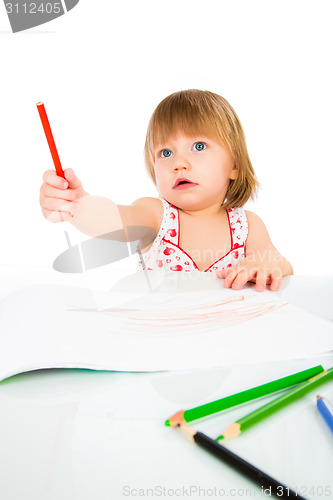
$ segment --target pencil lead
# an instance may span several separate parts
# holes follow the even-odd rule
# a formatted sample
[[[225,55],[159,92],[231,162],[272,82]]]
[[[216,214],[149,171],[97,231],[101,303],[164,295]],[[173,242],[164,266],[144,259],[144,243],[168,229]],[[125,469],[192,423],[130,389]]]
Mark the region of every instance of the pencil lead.
[[[168,426],[176,427],[182,424],[185,424],[186,422],[185,418],[184,417],[184,410],[180,410],[182,411],[179,411],[171,417],[166,421],[165,425],[170,425]]]

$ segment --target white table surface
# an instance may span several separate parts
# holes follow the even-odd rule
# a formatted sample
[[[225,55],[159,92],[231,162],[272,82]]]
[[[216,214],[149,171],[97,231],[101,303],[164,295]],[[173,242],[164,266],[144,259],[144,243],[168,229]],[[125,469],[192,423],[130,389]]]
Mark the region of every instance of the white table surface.
[[[86,370],[42,370],[18,375],[0,383],[0,498],[6,500],[49,500],[53,499],[108,500],[127,498],[264,498],[260,488],[192,443],[180,430],[164,427],[164,421],[178,410],[190,408],[321,363],[326,368],[333,366],[333,358],[331,354],[311,359],[216,368],[204,370],[150,373],[131,373],[97,372]],[[309,499],[333,498],[333,437],[316,410],[316,396],[318,392],[333,402],[333,383],[329,382],[291,405],[268,418],[239,437],[224,444],[244,458]],[[333,278],[293,277],[284,279],[280,294],[300,306],[327,319],[332,319],[332,292]],[[192,426],[215,438],[233,421],[264,403],[260,400],[216,416],[198,421]],[[29,282],[49,281],[50,274],[45,270],[38,276],[8,268],[2,270],[2,296]],[[133,282],[133,277],[122,279],[121,286]]]

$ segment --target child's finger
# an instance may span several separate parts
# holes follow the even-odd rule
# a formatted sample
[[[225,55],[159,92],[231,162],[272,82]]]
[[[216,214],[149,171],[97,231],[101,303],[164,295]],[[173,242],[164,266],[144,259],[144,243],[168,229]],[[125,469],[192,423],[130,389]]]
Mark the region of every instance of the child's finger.
[[[241,269],[233,281],[231,285],[231,288],[235,290],[239,290],[245,285],[248,280],[247,270],[243,268],[244,269]]]
[[[242,283],[244,283],[247,281],[246,274],[246,270],[244,267],[240,266],[236,266],[232,268],[231,269],[224,281],[224,287],[229,288],[238,289],[242,287]]]
[[[234,267],[231,267],[226,270],[222,270],[224,271],[228,271],[227,273],[225,272],[224,275],[225,276],[223,286],[227,288],[231,287],[232,284],[239,271],[238,268]]]
[[[228,267],[216,272],[217,277],[222,278],[220,279],[225,279],[228,274],[230,271],[231,267]]]
[[[65,179],[56,175],[56,172],[52,170],[49,170],[43,173],[43,181],[47,184],[59,189],[67,189],[68,185],[68,181]]]
[[[278,274],[279,273],[272,273],[271,277],[271,281],[270,290],[273,291],[277,291],[279,288],[281,284],[282,280],[282,273]]]
[[[43,201],[43,207],[45,210],[52,211],[57,211],[64,212],[73,213],[76,211],[77,207],[77,203],[73,202],[74,203],[65,201],[62,199],[46,197]]]
[[[78,177],[75,175],[74,171],[70,168],[69,168],[64,171],[65,178],[67,179],[68,183],[70,189],[75,189],[82,188],[82,184]]]
[[[267,276],[267,272],[264,270],[266,269],[260,269],[257,271],[256,278],[256,285],[255,287],[256,291],[261,292],[265,290],[266,288]]]
[[[225,275],[224,286],[228,288],[228,287],[232,286],[234,281],[241,272],[243,273],[246,269],[247,268],[247,264],[246,260],[244,260],[234,266],[225,269],[220,272],[224,271]],[[239,278],[239,282],[240,280],[242,278]]]
[[[50,222],[55,223],[70,221],[72,219],[72,215],[70,213],[66,212],[51,211],[44,209],[43,212],[44,217]]]
[[[243,267],[245,268],[240,268],[240,272],[238,274],[235,278],[232,284],[232,289],[236,290],[240,290],[243,286],[255,276],[257,272],[257,269],[252,269],[248,267]]]
[[[44,184],[41,191],[43,197],[57,198],[62,199],[68,201],[72,201],[80,197],[81,192],[80,194],[77,190],[68,189],[64,190],[65,189],[58,189],[48,184]]]

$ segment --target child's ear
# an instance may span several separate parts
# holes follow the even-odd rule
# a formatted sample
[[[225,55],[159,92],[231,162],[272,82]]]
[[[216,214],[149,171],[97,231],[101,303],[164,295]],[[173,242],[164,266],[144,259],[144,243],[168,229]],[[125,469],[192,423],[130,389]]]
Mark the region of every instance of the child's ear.
[[[234,165],[230,173],[230,180],[235,180],[238,176],[238,169],[236,165]]]

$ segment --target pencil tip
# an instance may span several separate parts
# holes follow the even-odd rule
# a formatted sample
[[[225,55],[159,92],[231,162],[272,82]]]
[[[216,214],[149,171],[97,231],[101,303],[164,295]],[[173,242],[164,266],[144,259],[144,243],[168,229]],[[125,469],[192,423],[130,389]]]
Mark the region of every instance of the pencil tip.
[[[241,433],[241,427],[239,423],[237,422],[235,422],[228,427],[228,428],[224,430],[224,434],[219,437],[222,439],[228,439],[236,437]]]
[[[170,426],[171,424],[170,425],[170,420],[169,419],[165,421],[165,426]]]
[[[318,395],[317,396],[317,400],[323,399],[322,396]]]
[[[225,438],[223,437],[225,436],[221,435],[217,437],[216,440],[217,441],[222,440]]]
[[[168,419],[166,422],[169,422],[169,424],[165,424],[173,427],[176,427],[182,424],[185,424],[186,422],[184,418],[184,412],[185,411],[181,410]]]
[[[185,434],[191,438],[194,439],[194,435],[195,435],[197,431],[195,429],[191,428],[185,424],[178,424],[178,425]]]

